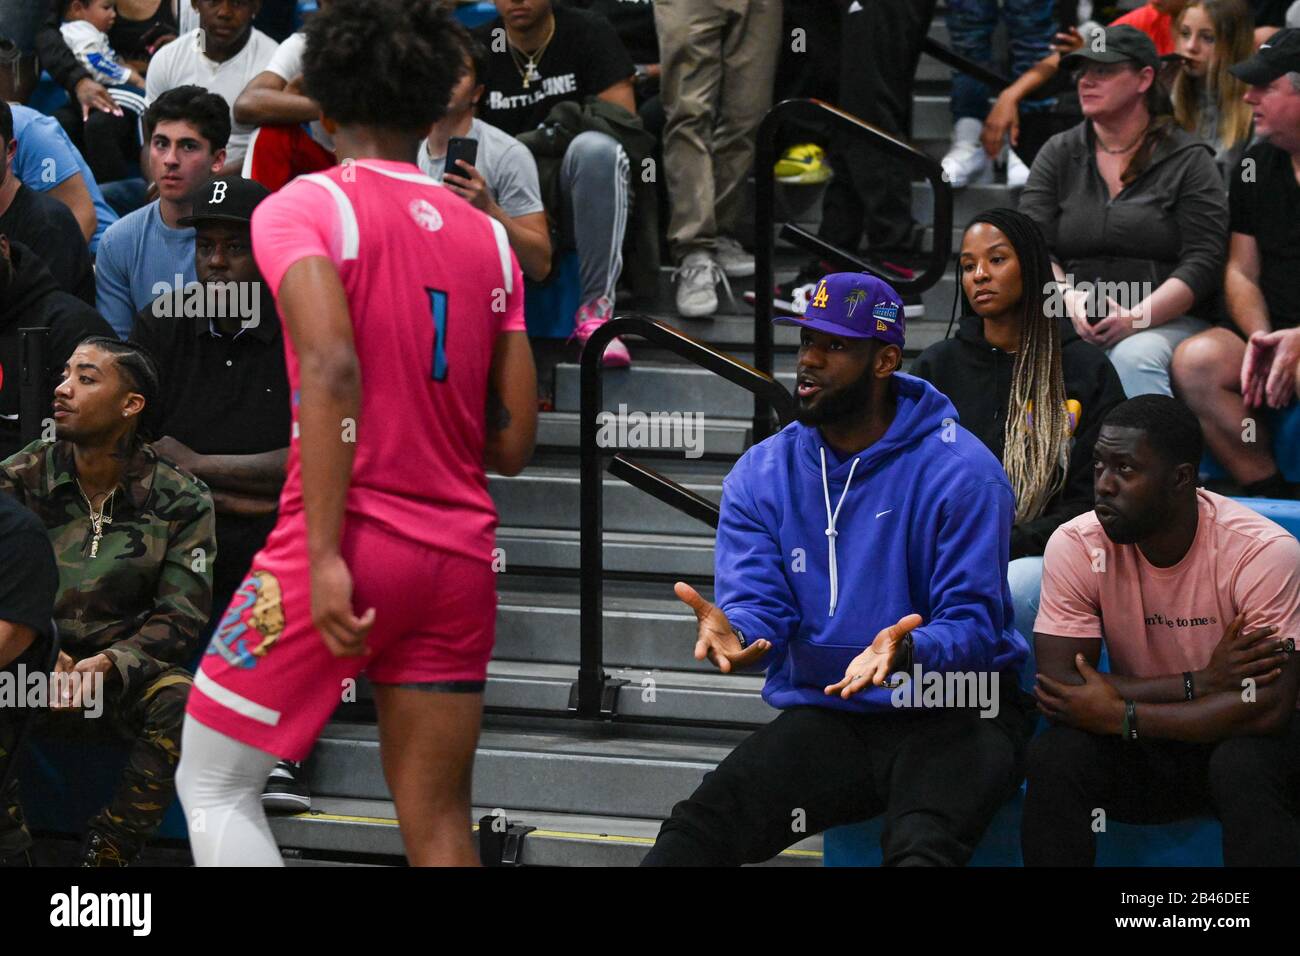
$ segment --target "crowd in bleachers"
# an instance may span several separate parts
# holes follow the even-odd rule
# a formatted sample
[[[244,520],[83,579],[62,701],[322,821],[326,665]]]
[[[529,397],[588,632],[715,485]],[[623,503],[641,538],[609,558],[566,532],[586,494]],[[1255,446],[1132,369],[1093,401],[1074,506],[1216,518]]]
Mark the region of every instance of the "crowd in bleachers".
[[[297,177],[335,167],[334,127],[304,85],[303,3],[250,0],[56,0],[41,7],[0,0],[0,31],[16,48],[0,70],[0,488],[41,518],[59,565],[14,560],[18,531],[0,543],[0,595],[48,595],[69,671],[117,675],[117,719],[134,748],[114,801],[90,823],[88,862],[131,861],[160,822],[179,753],[179,721],[191,666],[274,524],[292,429],[280,318],[252,254],[251,225],[258,203]],[[1134,10],[1041,0],[947,0],[947,23],[954,50],[990,67],[994,28],[1005,19],[1013,77],[1002,92],[958,72],[952,85],[953,136],[941,167],[954,189],[990,181],[1001,164],[1020,205],[975,217],[957,249],[958,335],[923,352],[910,372],[934,385],[1004,468],[1013,497],[1007,580],[1017,631],[1083,636],[1080,562],[1090,541],[1077,522],[1094,507],[1094,447],[1110,414],[1136,396],[1161,396],[1190,408],[1233,494],[1295,500],[1300,456],[1271,435],[1300,410],[1300,6],[1263,0],[1155,0]],[[631,298],[655,296],[662,254],[672,267],[676,312],[686,320],[714,315],[731,279],[754,276],[753,237],[743,232],[759,122],[775,100],[816,94],[899,138],[909,139],[915,71],[936,0],[858,3],[756,0],[496,0],[497,18],[457,33],[464,63],[444,117],[431,127],[411,165],[501,224],[525,277],[544,284],[575,256],[580,306],[564,319],[580,347]],[[825,184],[819,238],[900,277],[911,277],[926,231],[913,217],[907,168],[835,133],[792,126],[781,131],[776,178],[790,184]],[[44,437],[24,447],[19,430],[19,328],[49,328],[45,381],[55,409]],[[0,668],[38,660],[48,616],[0,607]],[[816,304],[828,264],[810,260],[776,295],[795,318]],[[1068,767],[1038,744],[1030,770],[1058,783],[1097,755],[1072,738]],[[28,843],[13,788],[0,796],[0,858]],[[307,800],[287,763],[271,778],[267,804],[301,809]],[[1158,654],[1111,652],[1136,681],[1168,670]],[[1128,429],[1187,428],[1169,409],[1129,414]],[[1200,467],[1200,444],[1156,442],[1168,465]],[[1296,558],[1283,544],[1241,557],[1241,566]],[[629,346],[614,338],[601,359],[606,366],[629,366]],[[1032,817],[1040,835],[1052,827],[1065,798]],[[1195,480],[1168,493],[1195,514]],[[1280,596],[1269,606],[1295,627],[1298,612]],[[0,767],[13,755],[0,712]],[[1229,604],[1243,595],[1204,570]],[[1224,521],[1262,533],[1236,510]],[[1059,686],[1048,706],[1069,710]],[[1294,583],[1295,569],[1263,565]],[[1087,598],[1112,607],[1123,593]]]

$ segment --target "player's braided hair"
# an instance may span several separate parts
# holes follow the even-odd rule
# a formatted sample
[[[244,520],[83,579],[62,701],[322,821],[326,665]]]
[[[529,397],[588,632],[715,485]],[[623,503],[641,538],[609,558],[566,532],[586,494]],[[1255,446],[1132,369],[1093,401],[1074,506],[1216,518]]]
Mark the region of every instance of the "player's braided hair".
[[[144,398],[145,406],[136,423],[135,441],[149,441],[156,437],[154,427],[159,418],[160,378],[155,361],[144,348],[135,343],[104,336],[88,336],[77,344],[94,346],[113,355],[116,366],[130,390],[138,393]]]
[[[303,64],[304,88],[321,106],[324,116],[343,125],[365,125],[422,134],[445,114],[450,95],[464,68],[464,51],[455,20],[440,0],[335,0],[312,17],[305,28],[306,42]]]
[[[1011,390],[1004,432],[1003,465],[1016,496],[1016,523],[1037,518],[1051,499],[1064,488],[1068,463],[1070,431],[1062,365],[1060,321],[1049,313],[1047,303],[1055,284],[1047,243],[1034,221],[1019,211],[1003,208],[980,213],[967,228],[982,222],[994,226],[1006,236],[1019,260],[1022,283],[1020,337],[1011,378]],[[963,314],[972,311],[959,282]]]

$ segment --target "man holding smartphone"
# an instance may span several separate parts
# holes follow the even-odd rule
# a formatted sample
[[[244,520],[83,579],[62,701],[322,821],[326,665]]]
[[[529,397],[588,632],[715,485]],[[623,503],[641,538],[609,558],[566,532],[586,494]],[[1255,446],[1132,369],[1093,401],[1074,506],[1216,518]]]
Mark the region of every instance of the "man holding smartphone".
[[[487,56],[483,46],[464,32],[465,70],[454,88],[446,116],[432,127],[417,159],[421,170],[503,225],[524,274],[537,282],[545,279],[551,268],[552,249],[535,160],[528,148],[512,136],[474,116],[474,110],[485,89],[481,81]]]

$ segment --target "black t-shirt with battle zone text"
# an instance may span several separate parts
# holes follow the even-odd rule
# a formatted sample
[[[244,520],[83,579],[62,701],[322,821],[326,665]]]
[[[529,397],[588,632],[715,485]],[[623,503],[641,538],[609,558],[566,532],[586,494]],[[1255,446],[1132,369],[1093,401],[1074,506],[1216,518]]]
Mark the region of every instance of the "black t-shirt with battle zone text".
[[[519,51],[512,52],[506,40],[504,23],[500,17],[478,28],[474,33],[488,52],[488,66],[481,80],[486,88],[479,105],[478,117],[514,136],[540,126],[553,105],[566,100],[579,101],[602,92],[614,84],[632,77],[635,67],[612,26],[604,18],[579,10],[555,7],[555,33],[535,68],[541,79],[533,79],[525,89],[520,64],[527,61]]]

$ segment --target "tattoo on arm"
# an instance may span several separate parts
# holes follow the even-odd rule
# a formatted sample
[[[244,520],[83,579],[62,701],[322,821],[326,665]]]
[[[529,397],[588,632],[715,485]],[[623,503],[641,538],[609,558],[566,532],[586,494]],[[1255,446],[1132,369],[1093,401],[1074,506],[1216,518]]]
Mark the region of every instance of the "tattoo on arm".
[[[512,420],[510,412],[501,401],[497,391],[493,388],[489,388],[487,399],[487,425],[490,431],[503,431],[509,427]]]

